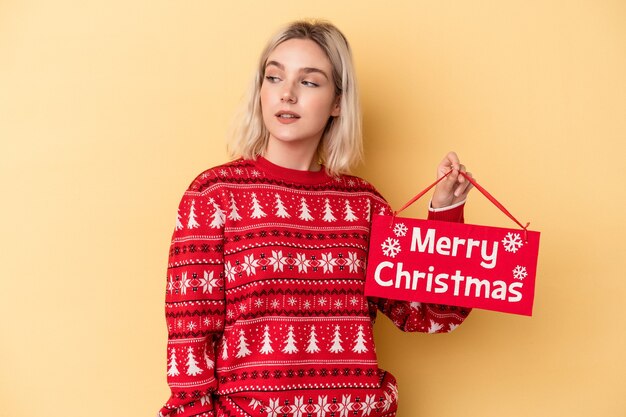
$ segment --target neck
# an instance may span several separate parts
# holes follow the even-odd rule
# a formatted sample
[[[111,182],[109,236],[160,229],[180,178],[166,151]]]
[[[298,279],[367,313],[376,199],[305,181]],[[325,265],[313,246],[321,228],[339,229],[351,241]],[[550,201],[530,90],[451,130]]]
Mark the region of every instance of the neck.
[[[317,143],[307,146],[302,146],[302,144],[282,142],[270,139],[263,157],[274,164],[286,168],[304,171],[319,171],[321,166],[318,160],[317,149]]]

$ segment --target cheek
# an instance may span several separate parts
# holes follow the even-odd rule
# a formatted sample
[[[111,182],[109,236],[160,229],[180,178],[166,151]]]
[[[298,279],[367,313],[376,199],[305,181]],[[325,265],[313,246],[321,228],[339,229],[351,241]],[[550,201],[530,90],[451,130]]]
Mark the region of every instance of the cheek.
[[[262,85],[260,92],[260,98],[261,104],[262,106],[267,105],[268,97],[267,90]]]
[[[319,116],[325,119],[330,116],[330,114],[334,106],[333,101],[326,97],[319,97],[311,103],[311,106]]]
[[[270,96],[268,93],[265,89],[261,88],[260,95],[260,97],[261,111],[264,118],[266,117],[266,109],[270,109],[271,107],[271,103]]]

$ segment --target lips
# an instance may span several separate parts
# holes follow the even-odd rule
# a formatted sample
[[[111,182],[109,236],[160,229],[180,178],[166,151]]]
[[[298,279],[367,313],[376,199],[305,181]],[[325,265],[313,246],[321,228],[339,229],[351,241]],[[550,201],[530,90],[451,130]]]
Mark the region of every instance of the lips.
[[[294,112],[281,110],[274,115],[280,119],[287,120],[299,119],[300,115]]]
[[[300,115],[294,112],[283,110],[281,110],[276,113],[275,114],[275,118],[276,116],[278,122],[284,125],[291,124],[296,122],[300,119]]]

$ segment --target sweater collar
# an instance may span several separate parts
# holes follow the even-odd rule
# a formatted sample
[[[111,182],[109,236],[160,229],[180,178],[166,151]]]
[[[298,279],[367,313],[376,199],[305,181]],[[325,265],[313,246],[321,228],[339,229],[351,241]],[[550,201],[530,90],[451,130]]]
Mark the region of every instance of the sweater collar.
[[[269,177],[287,182],[307,184],[319,184],[328,182],[332,180],[332,177],[327,174],[324,166],[322,165],[319,171],[298,170],[280,166],[273,163],[261,156],[257,156],[257,159],[251,161],[255,166],[258,169],[262,171]]]

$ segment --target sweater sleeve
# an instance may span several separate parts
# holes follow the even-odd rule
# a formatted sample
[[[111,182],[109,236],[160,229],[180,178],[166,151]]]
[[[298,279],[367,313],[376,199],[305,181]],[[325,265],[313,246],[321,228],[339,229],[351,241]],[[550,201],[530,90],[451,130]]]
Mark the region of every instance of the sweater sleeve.
[[[215,373],[216,351],[224,326],[223,251],[223,213],[218,207],[219,197],[206,191],[195,191],[193,183],[183,197],[179,205],[176,226],[172,236],[167,273],[167,285],[165,301],[165,313],[168,332],[167,353],[167,381],[171,391],[170,398],[160,411],[159,416],[185,416],[214,417],[212,394],[218,386]]]
[[[450,332],[460,325],[470,313],[471,308],[395,300],[373,297],[368,298],[371,318],[375,318],[377,309],[388,316],[399,329],[409,332],[442,333]],[[464,222],[464,202],[447,208],[437,209],[429,209],[428,219],[433,220],[459,222]],[[381,214],[393,214],[388,204],[378,209]]]

